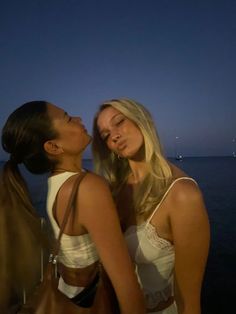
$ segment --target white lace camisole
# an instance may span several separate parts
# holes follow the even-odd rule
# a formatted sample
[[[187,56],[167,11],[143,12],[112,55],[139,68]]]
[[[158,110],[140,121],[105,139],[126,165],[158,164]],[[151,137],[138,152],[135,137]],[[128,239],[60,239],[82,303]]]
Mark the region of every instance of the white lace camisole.
[[[130,226],[125,232],[125,236],[130,254],[136,266],[136,270],[138,277],[146,298],[147,309],[151,309],[157,307],[159,302],[168,300],[169,297],[173,295],[173,274],[175,258],[174,246],[169,241],[158,236],[158,230],[150,223],[153,217],[175,183],[181,180],[190,180],[196,183],[194,179],[187,177],[182,177],[173,181],[152,214],[147,221],[138,226],[134,225]],[[175,304],[173,304],[169,307],[161,312],[151,312],[149,313],[177,314],[177,309]]]

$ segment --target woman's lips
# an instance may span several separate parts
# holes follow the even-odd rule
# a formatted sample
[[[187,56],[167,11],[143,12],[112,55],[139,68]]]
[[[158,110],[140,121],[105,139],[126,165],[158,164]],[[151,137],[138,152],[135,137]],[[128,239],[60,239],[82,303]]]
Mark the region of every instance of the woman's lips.
[[[127,145],[126,146],[126,141],[120,141],[117,145],[117,149],[120,151],[124,149]]]

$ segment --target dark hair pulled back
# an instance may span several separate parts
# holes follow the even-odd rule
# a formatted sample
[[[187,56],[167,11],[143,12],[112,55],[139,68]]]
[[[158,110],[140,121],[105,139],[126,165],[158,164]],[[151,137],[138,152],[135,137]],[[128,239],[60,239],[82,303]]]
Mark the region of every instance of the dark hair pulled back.
[[[0,290],[6,292],[0,295],[0,313],[9,305],[12,295],[18,295],[19,299],[22,295],[23,288],[30,291],[38,278],[40,267],[40,252],[42,247],[48,247],[47,237],[42,233],[40,220],[32,204],[30,195],[28,191],[27,185],[19,169],[18,164],[23,163],[28,170],[35,174],[40,174],[45,173],[51,170],[55,167],[56,161],[49,158],[44,150],[44,143],[48,140],[56,138],[57,134],[53,129],[52,124],[47,109],[48,102],[42,101],[32,101],[24,104],[13,112],[8,118],[3,128],[1,137],[3,149],[10,154],[10,158],[5,164],[0,179],[0,279]]]
[[[53,129],[47,111],[47,102],[43,101],[32,101],[24,104],[12,113],[7,120],[2,132],[2,146],[4,150],[10,154],[10,159],[12,166],[23,163],[30,172],[37,174],[48,172],[55,166],[55,162],[47,157],[43,146],[46,141],[55,138],[57,135]]]

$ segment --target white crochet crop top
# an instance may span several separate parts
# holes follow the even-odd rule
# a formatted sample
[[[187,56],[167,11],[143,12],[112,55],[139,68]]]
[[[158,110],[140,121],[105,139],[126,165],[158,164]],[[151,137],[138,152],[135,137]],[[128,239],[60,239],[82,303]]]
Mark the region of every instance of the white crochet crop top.
[[[74,236],[63,234],[61,240],[60,251],[58,255],[58,260],[66,266],[72,268],[83,268],[92,264],[99,259],[95,246],[91,239],[89,234]],[[47,207],[47,213],[54,232],[55,237],[57,238],[60,230],[58,225],[53,215],[52,210],[56,195],[63,183],[70,177],[76,174],[75,172],[65,172],[48,178],[48,184]],[[67,295],[67,296],[72,297],[82,290],[81,288],[73,287],[65,284],[62,278],[60,278],[59,285],[59,289]]]

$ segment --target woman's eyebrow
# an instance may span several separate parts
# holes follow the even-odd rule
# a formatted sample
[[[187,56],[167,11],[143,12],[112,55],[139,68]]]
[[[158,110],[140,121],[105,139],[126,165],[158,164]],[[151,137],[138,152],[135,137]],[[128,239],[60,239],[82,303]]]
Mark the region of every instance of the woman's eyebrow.
[[[118,116],[123,116],[123,114],[122,113],[118,113],[116,114],[111,118],[111,122]]]
[[[101,129],[98,128],[100,135],[105,132],[108,132],[109,131],[106,127]],[[120,115],[123,116],[122,113],[118,113],[116,114],[111,118],[110,122],[112,123],[115,118]]]
[[[63,117],[64,119],[68,119],[69,117],[68,113],[66,112],[64,112],[64,116]]]

